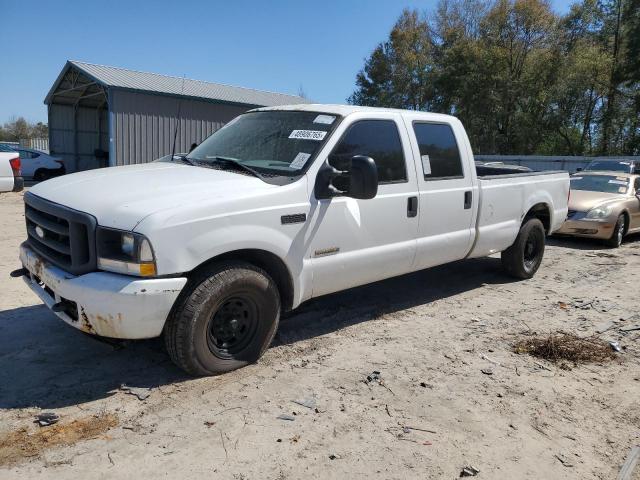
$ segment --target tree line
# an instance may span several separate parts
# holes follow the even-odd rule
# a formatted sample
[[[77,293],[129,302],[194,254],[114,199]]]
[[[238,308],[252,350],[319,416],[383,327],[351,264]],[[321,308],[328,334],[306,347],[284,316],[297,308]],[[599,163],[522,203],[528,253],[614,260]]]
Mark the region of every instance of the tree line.
[[[394,25],[387,40],[377,45],[356,77],[356,89],[347,101],[353,104],[422,110],[455,115],[464,123],[476,153],[493,154],[604,155],[640,155],[640,0],[583,0],[574,4],[567,15],[557,15],[546,0],[440,0],[435,10],[428,14],[407,8]]]
[[[28,122],[24,117],[17,117],[19,118],[14,118],[0,126],[0,141],[11,142],[18,142],[21,140],[26,140],[36,138],[48,138],[48,125],[41,122],[35,123]]]

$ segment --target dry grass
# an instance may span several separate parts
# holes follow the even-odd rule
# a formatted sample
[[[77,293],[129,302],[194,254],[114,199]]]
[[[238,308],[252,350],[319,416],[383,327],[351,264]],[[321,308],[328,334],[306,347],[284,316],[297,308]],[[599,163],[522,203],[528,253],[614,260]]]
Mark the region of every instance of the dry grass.
[[[24,427],[0,436],[0,466],[9,466],[17,464],[26,459],[39,457],[44,450],[58,446],[75,444],[80,441],[96,438],[118,424],[118,419],[114,414],[106,413],[75,420],[68,423],[60,423],[47,427],[41,427],[28,428]]]
[[[576,363],[589,363],[606,361],[614,359],[616,356],[611,347],[608,343],[596,337],[591,337],[583,338],[572,334],[561,332],[545,336],[539,336],[526,338],[519,341],[514,345],[513,349],[515,353],[525,353],[554,362],[570,361]]]

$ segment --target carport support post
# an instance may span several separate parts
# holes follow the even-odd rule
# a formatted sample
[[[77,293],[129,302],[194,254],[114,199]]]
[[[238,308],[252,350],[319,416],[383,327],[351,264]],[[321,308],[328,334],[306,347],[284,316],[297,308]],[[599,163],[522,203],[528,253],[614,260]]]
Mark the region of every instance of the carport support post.
[[[78,147],[78,101],[74,105],[73,133],[73,160],[74,158],[73,167],[73,171],[76,172],[78,171],[79,162]]]

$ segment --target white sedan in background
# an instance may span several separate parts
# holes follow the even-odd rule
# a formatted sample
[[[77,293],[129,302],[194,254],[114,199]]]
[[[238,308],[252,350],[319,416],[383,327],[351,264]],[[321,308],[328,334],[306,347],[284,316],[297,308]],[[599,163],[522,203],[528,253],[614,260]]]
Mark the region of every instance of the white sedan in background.
[[[61,158],[54,157],[38,150],[15,145],[0,144],[0,152],[18,152],[21,162],[22,174],[25,179],[40,181],[65,174],[66,172],[64,164]]]

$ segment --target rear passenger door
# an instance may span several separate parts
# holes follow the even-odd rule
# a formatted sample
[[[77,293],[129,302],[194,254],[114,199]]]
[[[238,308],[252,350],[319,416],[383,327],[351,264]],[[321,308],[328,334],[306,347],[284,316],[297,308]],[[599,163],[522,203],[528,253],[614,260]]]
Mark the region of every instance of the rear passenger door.
[[[22,149],[17,149],[21,160],[21,170],[24,177],[32,178],[36,170],[40,165],[40,159],[39,161],[40,154],[26,150]]]
[[[470,170],[472,163],[469,158],[470,153],[467,149],[468,141],[460,123],[426,121],[418,116],[408,116],[407,124],[416,157],[419,194],[419,223],[416,258],[414,264],[416,270],[461,259],[466,256],[472,246],[478,193],[473,187],[473,175]]]
[[[418,224],[417,209],[417,183],[410,142],[401,117],[397,114],[378,113],[375,119],[357,114],[350,115],[351,120],[328,156],[329,163],[337,169],[345,169],[352,156],[363,155],[373,158],[378,168],[379,187],[375,198],[364,200],[342,197],[318,200],[313,196],[311,200],[311,231],[315,231],[307,254],[311,259],[313,270],[313,297],[409,272],[413,263]]]

